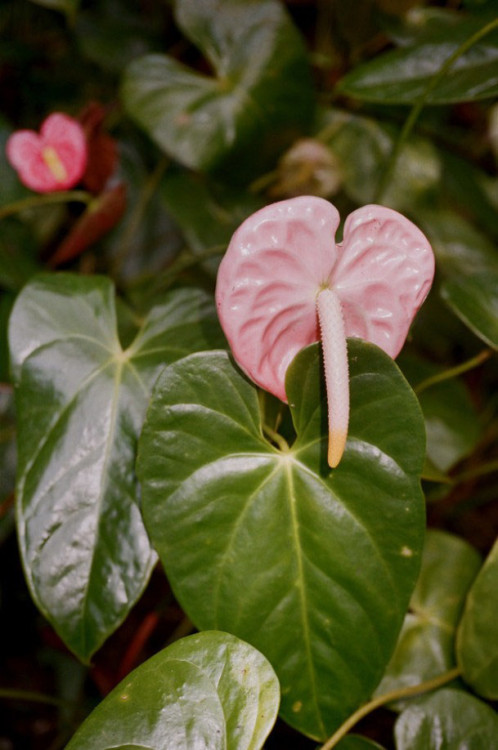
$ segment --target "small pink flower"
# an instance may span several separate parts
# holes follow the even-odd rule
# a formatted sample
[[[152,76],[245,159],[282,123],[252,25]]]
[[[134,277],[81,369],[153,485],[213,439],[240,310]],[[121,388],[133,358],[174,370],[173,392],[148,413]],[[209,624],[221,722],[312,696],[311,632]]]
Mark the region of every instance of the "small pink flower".
[[[318,340],[322,341],[329,417],[329,463],[333,468],[339,463],[347,440],[349,413],[349,384],[346,337],[359,337],[376,344],[394,358],[403,345],[413,318],[429,291],[434,273],[434,256],[427,239],[415,225],[396,211],[376,205],[365,206],[353,212],[345,221],[343,242],[336,245],[335,238],[340,216],[334,206],[322,198],[302,196],[267,206],[248,218],[235,233],[219,268],[216,293],[219,318],[236,361],[254,382],[285,401],[285,375],[290,362],[302,348]]]
[[[29,130],[21,130],[12,134],[6,143],[6,152],[8,160],[17,171],[21,182],[30,189],[41,193],[45,193],[69,189],[79,182],[85,171],[87,160],[87,144],[83,129],[77,121],[63,113],[53,113],[47,117],[41,126],[40,133]]]

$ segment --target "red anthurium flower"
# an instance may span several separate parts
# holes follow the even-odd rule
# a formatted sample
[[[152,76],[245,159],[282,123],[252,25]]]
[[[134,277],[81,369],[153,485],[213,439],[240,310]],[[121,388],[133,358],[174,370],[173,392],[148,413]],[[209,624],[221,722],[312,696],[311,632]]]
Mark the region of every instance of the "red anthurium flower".
[[[17,172],[22,183],[34,191],[45,193],[69,189],[79,182],[85,170],[87,159],[87,147],[85,135],[82,127],[76,120],[62,113],[53,113],[47,117],[41,126],[40,133],[29,130],[21,130],[13,133],[7,141],[6,150],[7,157]]]
[[[349,384],[346,337],[359,337],[376,344],[393,357],[400,352],[414,317],[429,291],[434,273],[434,256],[426,237],[415,225],[396,211],[376,205],[365,206],[353,212],[345,221],[343,242],[336,245],[335,234],[339,224],[339,214],[333,205],[321,198],[302,196],[267,206],[247,219],[235,233],[219,268],[216,294],[219,317],[236,361],[254,382],[285,401],[285,373],[298,350],[321,338],[325,371],[329,418],[329,465],[338,466],[346,443],[349,417]]]

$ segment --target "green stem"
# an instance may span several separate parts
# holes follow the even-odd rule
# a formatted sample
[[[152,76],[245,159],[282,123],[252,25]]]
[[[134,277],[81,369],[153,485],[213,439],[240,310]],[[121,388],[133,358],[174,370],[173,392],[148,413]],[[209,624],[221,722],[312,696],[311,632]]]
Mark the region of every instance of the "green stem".
[[[51,204],[77,202],[89,205],[93,199],[92,195],[85,191],[62,191],[39,195],[32,195],[4,206],[0,207],[0,220],[25,210]]]
[[[0,688],[0,698],[11,700],[41,703],[55,706],[59,708],[71,707],[74,708],[76,704],[62,699],[58,699],[48,695],[39,692],[16,689],[4,688]]]
[[[454,476],[451,479],[452,484],[458,484],[496,472],[498,472],[498,460],[494,460],[487,463],[488,464],[483,464],[473,469],[470,469]]]
[[[414,392],[418,395],[430,387],[445,381],[456,377],[478,366],[488,359],[492,355],[492,350],[483,350],[477,355],[463,363],[447,370],[429,377],[421,381],[418,385],[414,387]]]
[[[264,434],[278,447],[280,451],[285,452],[289,452],[290,448],[284,437],[267,425],[263,425],[263,430]]]
[[[487,24],[462,43],[445,62],[429,81],[425,90],[413,106],[406,120],[393,149],[381,178],[377,191],[375,201],[380,203],[387,188],[388,184],[401,151],[430,95],[437,87],[440,82],[456,61],[460,57],[485,36],[498,27],[498,18]]]
[[[461,675],[460,667],[456,667],[439,676],[416,685],[397,689],[376,698],[363,706],[351,715],[335,733],[322,746],[320,750],[330,750],[335,747],[338,743],[349,731],[352,727],[368,714],[380,707],[387,704],[401,699],[415,696],[419,694],[432,691],[452,681]]]

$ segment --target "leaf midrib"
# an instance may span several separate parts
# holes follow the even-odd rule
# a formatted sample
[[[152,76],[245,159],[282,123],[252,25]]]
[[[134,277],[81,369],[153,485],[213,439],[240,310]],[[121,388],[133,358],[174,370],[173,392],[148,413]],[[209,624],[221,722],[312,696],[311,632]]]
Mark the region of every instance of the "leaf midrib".
[[[300,615],[302,624],[303,640],[307,657],[307,667],[310,678],[310,684],[312,688],[313,700],[313,706],[320,729],[320,735],[324,738],[327,734],[321,713],[319,709],[318,691],[316,681],[316,676],[313,666],[313,658],[312,654],[309,621],[307,613],[307,601],[305,589],[303,558],[300,542],[299,533],[299,525],[296,506],[296,498],[294,492],[294,484],[291,464],[286,464],[285,469],[289,490],[288,495],[292,534],[293,534],[298,572],[298,587],[300,603]]]
[[[110,426],[107,438],[104,459],[100,476],[100,490],[95,507],[95,514],[97,518],[97,522],[94,528],[94,541],[90,558],[88,562],[88,567],[89,573],[86,579],[86,584],[81,598],[82,604],[82,614],[80,621],[82,627],[83,643],[83,653],[87,654],[87,625],[88,621],[93,622],[93,618],[89,617],[87,613],[88,602],[89,598],[88,593],[90,588],[94,566],[94,562],[96,547],[96,541],[99,532],[101,517],[101,510],[105,495],[105,489],[107,485],[102,480],[107,474],[107,469],[112,452],[113,441],[117,420],[120,391],[120,386],[122,379],[123,362],[117,362],[114,378],[111,412]]]

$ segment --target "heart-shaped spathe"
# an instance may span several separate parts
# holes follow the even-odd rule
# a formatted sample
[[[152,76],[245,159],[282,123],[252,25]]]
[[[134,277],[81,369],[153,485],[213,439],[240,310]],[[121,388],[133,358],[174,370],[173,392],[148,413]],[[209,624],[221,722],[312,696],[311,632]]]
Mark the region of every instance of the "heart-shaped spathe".
[[[85,171],[87,160],[87,145],[84,130],[76,120],[62,113],[51,113],[42,124],[39,134],[31,130],[20,130],[12,134],[6,143],[6,152],[8,160],[17,171],[21,182],[30,189],[41,193],[45,193],[69,189],[79,182]]]
[[[394,358],[404,344],[411,322],[430,289],[434,273],[434,255],[427,239],[413,223],[394,210],[375,205],[365,206],[353,212],[345,221],[343,242],[336,245],[335,234],[339,224],[339,214],[333,205],[321,198],[302,196],[267,206],[248,218],[235,233],[219,268],[216,294],[219,317],[236,361],[255,383],[285,401],[285,374],[290,363],[299,350],[321,338],[324,350],[328,400],[335,398],[333,368],[342,367],[340,379],[344,380],[344,359],[345,345],[338,350],[336,344],[341,337],[359,337],[376,344]],[[327,362],[327,350],[331,341],[333,362]]]

